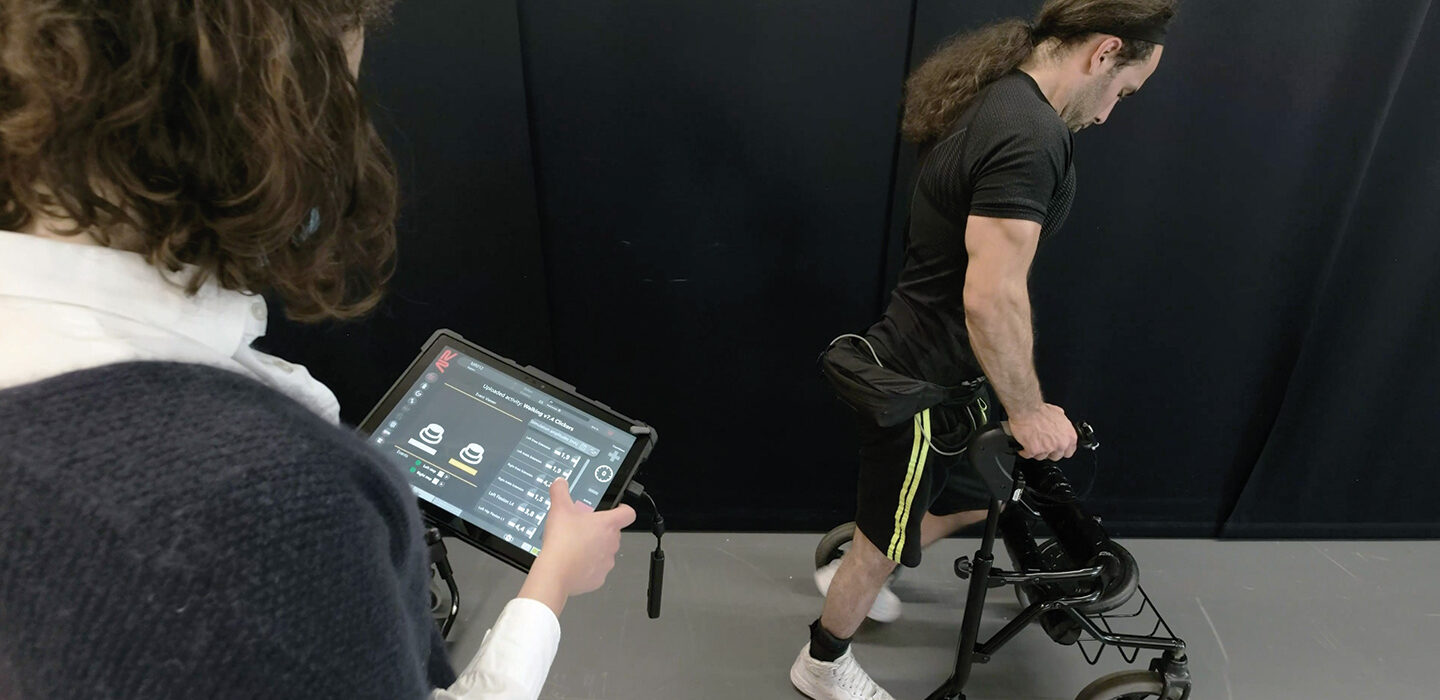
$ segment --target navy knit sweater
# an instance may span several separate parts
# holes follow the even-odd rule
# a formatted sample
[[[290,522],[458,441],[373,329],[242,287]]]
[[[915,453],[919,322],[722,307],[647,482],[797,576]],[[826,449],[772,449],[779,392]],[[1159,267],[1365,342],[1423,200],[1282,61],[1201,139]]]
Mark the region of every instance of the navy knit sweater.
[[[433,687],[446,687],[455,679],[429,611],[427,553],[414,500],[402,478],[374,457],[365,443],[259,383],[225,370],[169,363],[129,363],[73,373],[0,392],[0,700],[87,698],[424,698]]]

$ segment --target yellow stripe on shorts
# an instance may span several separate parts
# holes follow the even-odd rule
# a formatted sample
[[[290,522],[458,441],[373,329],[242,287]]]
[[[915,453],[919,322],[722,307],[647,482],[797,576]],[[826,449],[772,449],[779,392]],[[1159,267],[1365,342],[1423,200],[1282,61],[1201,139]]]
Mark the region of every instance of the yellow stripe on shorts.
[[[906,530],[913,500],[917,491],[928,455],[928,437],[930,430],[930,409],[914,416],[913,423],[915,431],[912,446],[912,454],[907,470],[906,478],[903,484],[897,509],[892,537],[886,552],[887,558],[899,562],[902,555],[906,537]]]

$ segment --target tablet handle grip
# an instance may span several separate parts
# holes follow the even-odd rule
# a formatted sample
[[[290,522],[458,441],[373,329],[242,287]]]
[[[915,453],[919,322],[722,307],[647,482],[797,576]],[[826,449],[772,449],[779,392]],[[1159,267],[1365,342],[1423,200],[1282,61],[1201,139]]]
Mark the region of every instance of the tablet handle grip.
[[[649,583],[647,590],[647,614],[650,619],[658,619],[661,610],[665,556],[662,550],[657,549],[652,552],[650,560]]]

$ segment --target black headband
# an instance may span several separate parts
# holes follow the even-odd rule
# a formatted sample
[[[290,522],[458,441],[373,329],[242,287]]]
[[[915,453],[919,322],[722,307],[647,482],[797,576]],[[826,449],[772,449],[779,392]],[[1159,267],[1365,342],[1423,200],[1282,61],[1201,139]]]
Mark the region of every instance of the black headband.
[[[1154,21],[1092,28],[1092,32],[1111,35],[1127,40],[1142,41],[1160,45],[1164,44],[1167,32],[1167,21]]]
[[[1116,36],[1122,39],[1134,41],[1143,41],[1163,46],[1167,35],[1168,21],[1153,21],[1136,23],[1111,25],[1091,29],[1089,32]],[[1026,26],[1036,40],[1043,38],[1048,35],[1037,34],[1037,25],[1032,22],[1027,22]]]

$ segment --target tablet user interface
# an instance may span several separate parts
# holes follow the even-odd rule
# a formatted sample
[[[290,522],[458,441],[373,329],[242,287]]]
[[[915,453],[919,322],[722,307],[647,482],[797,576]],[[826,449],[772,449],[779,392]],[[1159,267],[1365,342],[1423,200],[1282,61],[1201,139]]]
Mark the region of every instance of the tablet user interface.
[[[415,495],[532,554],[539,554],[549,502],[549,487],[556,478],[566,478],[574,501],[597,507],[636,440],[634,436],[452,347],[445,347],[372,433],[371,441],[393,463],[404,469]]]

